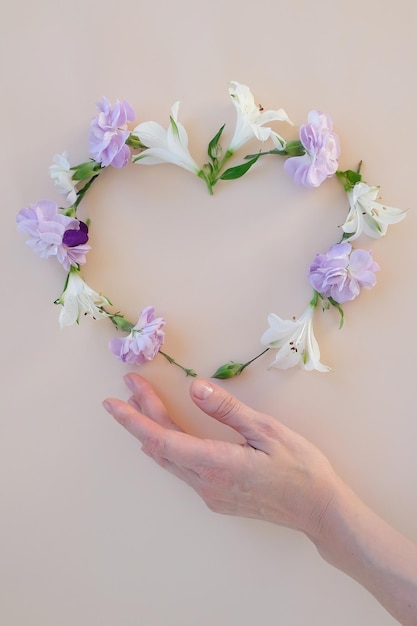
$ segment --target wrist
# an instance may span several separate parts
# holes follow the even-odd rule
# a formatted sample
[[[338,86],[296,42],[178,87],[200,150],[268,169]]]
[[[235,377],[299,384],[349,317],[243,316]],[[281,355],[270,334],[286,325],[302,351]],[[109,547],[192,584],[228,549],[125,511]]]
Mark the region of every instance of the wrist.
[[[323,510],[320,517],[320,523],[316,525],[313,532],[307,532],[306,534],[314,544],[322,557],[332,565],[344,570],[346,565],[343,553],[347,547],[346,543],[352,540],[353,538],[357,522],[361,515],[361,509],[366,507],[355,494],[339,477],[335,476],[328,500],[327,505]]]

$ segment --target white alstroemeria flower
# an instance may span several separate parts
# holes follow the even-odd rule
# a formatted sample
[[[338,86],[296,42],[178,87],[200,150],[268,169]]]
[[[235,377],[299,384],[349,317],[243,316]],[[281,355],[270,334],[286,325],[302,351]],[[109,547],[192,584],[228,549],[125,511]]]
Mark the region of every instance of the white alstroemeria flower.
[[[199,173],[201,169],[196,163],[192,157],[188,149],[188,135],[183,125],[178,122],[178,112],[180,103],[176,102],[171,109],[170,123],[166,131],[159,123],[152,121],[141,123],[132,131],[132,135],[136,137],[147,148],[139,154],[133,157],[133,161],[147,165],[151,165],[165,163],[169,163],[177,165],[195,174]]]
[[[284,121],[292,125],[293,124],[286,113],[282,108],[278,110],[264,110],[255,103],[253,95],[248,87],[235,81],[231,81],[232,87],[229,88],[229,93],[237,112],[237,118],[235,131],[229,147],[229,152],[234,152],[251,138],[255,136],[258,140],[263,141],[272,138],[277,146],[281,149],[285,148],[286,142],[281,136],[270,128],[262,125],[274,121]]]
[[[275,314],[271,314],[267,317],[270,328],[266,330],[261,339],[262,344],[272,349],[277,349],[275,359],[269,367],[273,367],[283,369],[287,369],[297,365],[306,370],[317,370],[323,372],[327,372],[330,368],[324,365],[320,361],[320,352],[318,344],[313,331],[312,320],[315,307],[310,304],[301,317],[297,320],[284,320]]]
[[[72,180],[73,173],[70,168],[67,152],[55,155],[53,159],[53,163],[49,168],[50,177],[51,177],[56,187],[60,193],[66,194],[68,202],[72,205],[76,202],[77,194],[76,187],[77,181]]]
[[[386,206],[376,201],[379,191],[379,187],[372,187],[362,182],[358,182],[348,194],[350,209],[345,222],[341,228],[346,233],[345,240],[353,240],[360,236],[362,232],[366,235],[373,238],[380,238],[386,234],[388,226],[404,219],[406,211],[396,208]]]
[[[102,307],[110,304],[110,301],[105,297],[97,293],[86,284],[78,270],[71,270],[69,273],[67,283],[64,290],[59,299],[55,300],[56,304],[61,304],[62,308],[59,317],[59,323],[61,328],[78,322],[81,315],[89,315],[95,319],[101,319],[109,316],[106,312],[102,310]]]

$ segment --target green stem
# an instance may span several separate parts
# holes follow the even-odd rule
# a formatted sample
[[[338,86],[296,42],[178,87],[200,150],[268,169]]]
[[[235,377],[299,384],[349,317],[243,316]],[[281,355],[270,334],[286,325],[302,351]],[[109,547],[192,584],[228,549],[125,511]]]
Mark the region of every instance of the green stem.
[[[77,209],[84,196],[91,186],[93,182],[97,179],[101,171],[101,170],[91,178],[78,193],[77,198],[74,204],[75,209]]]
[[[250,360],[241,367],[240,373],[247,367],[252,363],[263,355],[267,352],[268,352],[270,348],[267,348]]]
[[[213,186],[220,180],[222,171],[227,161],[233,156],[234,152],[229,149],[228,149],[225,154],[223,158],[221,160],[217,165],[216,170],[213,177],[214,178],[213,183],[212,181]]]
[[[283,156],[287,156],[287,152],[285,151],[280,151],[277,149],[271,149],[273,150],[263,152],[259,152],[255,154],[249,154],[244,157],[245,161],[253,158],[256,156],[261,156],[274,154],[278,154]]]
[[[320,297],[321,297],[320,293],[315,290],[314,291],[313,297],[309,304],[310,306],[314,308],[317,307],[318,302]]]
[[[215,184],[210,179],[205,173],[203,170],[200,170],[197,175],[205,182],[210,195],[213,195],[213,184]]]
[[[190,369],[187,368],[176,362],[172,357],[165,353],[161,350],[159,350],[159,353],[167,359],[169,363],[175,365],[181,369],[185,372],[187,376],[195,377],[198,375],[197,374],[194,370]]]
[[[222,170],[226,162],[233,156],[234,152],[233,150],[228,149],[219,164],[218,169],[218,173]]]
[[[198,176],[205,181],[210,195],[213,195],[213,188],[216,183],[220,180],[222,171],[227,161],[233,156],[234,152],[228,149],[225,154],[223,158],[219,161],[213,158],[211,160],[211,164],[207,164],[210,171],[206,173],[207,170],[202,169],[198,172]]]
[[[338,311],[340,315],[340,322],[339,329],[343,328],[344,320],[344,312],[341,304],[337,302],[331,297],[324,298],[322,294],[321,294],[315,290],[313,297],[309,304],[314,308],[317,306],[319,299],[321,299],[328,303],[326,307],[325,305],[322,309],[329,308],[329,304],[335,307]]]

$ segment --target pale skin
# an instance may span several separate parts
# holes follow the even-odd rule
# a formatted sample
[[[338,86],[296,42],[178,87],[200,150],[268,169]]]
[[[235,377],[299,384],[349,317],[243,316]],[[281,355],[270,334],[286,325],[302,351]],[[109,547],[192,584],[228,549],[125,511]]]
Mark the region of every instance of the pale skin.
[[[259,412],[245,405],[221,387],[207,380],[195,379],[190,386],[191,398],[202,411],[235,430],[242,436],[242,443],[228,443],[223,441],[202,439],[187,434],[175,424],[167,408],[146,380],[134,372],[125,376],[125,381],[132,394],[128,402],[112,398],[104,401],[104,406],[122,426],[142,442],[142,450],[164,468],[179,477],[195,490],[211,510],[220,513],[255,518],[286,526],[302,532],[313,542],[324,559],[360,583],[404,626],[417,626],[417,546],[394,529],[369,508],[338,476],[324,455],[311,443],[270,416]]]

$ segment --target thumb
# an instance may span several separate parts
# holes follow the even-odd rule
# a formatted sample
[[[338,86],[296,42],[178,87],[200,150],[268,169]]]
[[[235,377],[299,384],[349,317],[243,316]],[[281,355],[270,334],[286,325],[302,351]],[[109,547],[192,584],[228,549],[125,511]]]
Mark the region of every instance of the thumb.
[[[252,447],[267,452],[271,451],[274,435],[278,434],[278,425],[272,417],[258,412],[241,402],[234,396],[219,386],[209,381],[202,379],[195,379],[191,385],[190,392],[191,397],[195,404],[207,414],[240,433]]]

